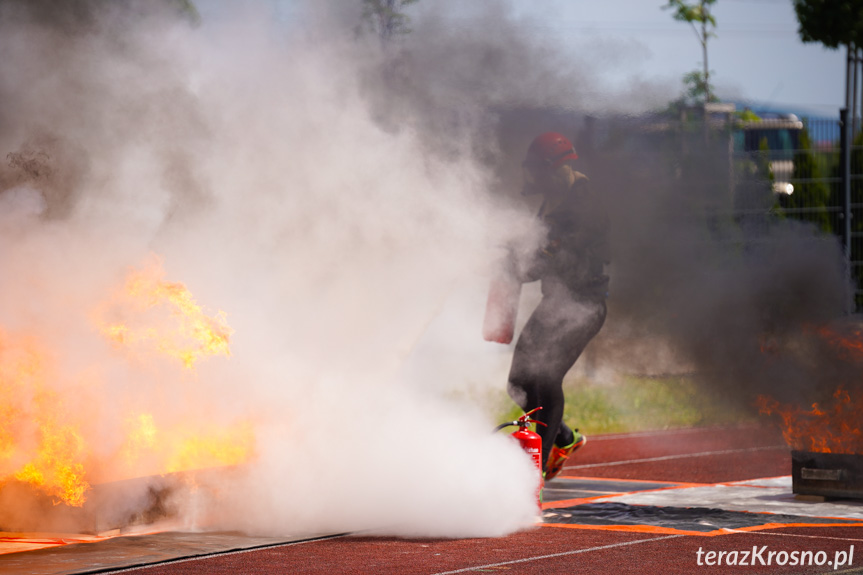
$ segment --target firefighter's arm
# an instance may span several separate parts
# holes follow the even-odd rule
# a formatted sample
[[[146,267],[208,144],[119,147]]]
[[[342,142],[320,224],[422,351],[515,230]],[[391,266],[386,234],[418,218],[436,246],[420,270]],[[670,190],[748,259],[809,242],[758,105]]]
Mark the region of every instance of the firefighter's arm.
[[[516,277],[523,283],[528,283],[536,281],[542,278],[553,264],[558,255],[561,245],[560,239],[552,239],[535,251],[524,257],[515,259],[513,268],[516,272]]]

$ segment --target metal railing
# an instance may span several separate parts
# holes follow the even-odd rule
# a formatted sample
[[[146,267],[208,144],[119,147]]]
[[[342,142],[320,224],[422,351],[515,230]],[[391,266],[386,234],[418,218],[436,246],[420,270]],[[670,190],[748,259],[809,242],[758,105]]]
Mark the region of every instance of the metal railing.
[[[825,238],[833,236],[842,244],[853,291],[849,296],[849,312],[863,309],[863,132],[853,130],[844,111],[837,118],[777,119],[777,128],[792,132],[791,143],[759,142],[759,134],[745,131],[756,129],[754,125],[744,125],[730,116],[709,119],[710,129],[696,119],[670,119],[668,115],[645,118],[628,118],[591,125],[591,138],[585,156],[595,152],[598,158],[609,153],[617,155],[609,161],[609,171],[619,170],[619,166],[647,166],[651,177],[666,178],[663,185],[653,186],[658,193],[675,196],[666,205],[669,211],[664,217],[675,222],[700,220],[714,241],[758,242],[771,241],[770,229],[780,220],[797,220],[818,229]]]

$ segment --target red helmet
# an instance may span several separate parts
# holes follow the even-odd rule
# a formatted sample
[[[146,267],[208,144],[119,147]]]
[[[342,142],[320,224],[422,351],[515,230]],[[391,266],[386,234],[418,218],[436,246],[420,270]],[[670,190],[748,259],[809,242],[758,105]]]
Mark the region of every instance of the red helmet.
[[[523,164],[526,168],[538,168],[542,167],[547,168],[554,169],[562,165],[568,160],[577,159],[573,144],[564,136],[555,132],[546,132],[536,137],[529,146],[526,157]]]

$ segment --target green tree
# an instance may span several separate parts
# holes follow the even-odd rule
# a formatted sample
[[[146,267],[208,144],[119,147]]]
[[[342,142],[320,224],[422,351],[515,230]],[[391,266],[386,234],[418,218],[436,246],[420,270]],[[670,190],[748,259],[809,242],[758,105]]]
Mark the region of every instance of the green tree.
[[[858,0],[794,0],[794,6],[799,25],[798,32],[803,42],[819,42],[828,48],[835,49],[841,45],[863,47],[863,3]]]
[[[409,25],[410,19],[404,12],[404,8],[419,1],[417,0],[362,0],[363,8],[362,14],[363,20],[380,38],[383,43],[390,41],[394,36],[411,32]]]
[[[100,16],[110,9],[123,11],[127,14],[137,15],[141,8],[156,9],[165,9],[195,25],[200,22],[200,16],[193,0],[166,0],[150,1],[145,3],[127,0],[0,0],[0,19],[25,18],[45,26],[71,33],[86,33],[96,26]]]
[[[698,0],[697,2],[689,3],[682,0],[668,0],[668,4],[662,9],[672,9],[674,20],[687,22],[691,25],[702,47],[703,63],[703,71],[697,72],[694,76],[690,73],[684,78],[684,82],[690,86],[690,92],[694,92],[703,98],[704,103],[714,101],[711,90],[708,57],[708,41],[710,37],[715,37],[716,20],[711,12],[711,8],[717,0]]]
[[[708,79],[702,71],[695,70],[684,75],[683,80],[684,84],[687,88],[685,97],[692,101],[710,102],[714,102],[718,100],[713,94],[713,87],[709,84]]]

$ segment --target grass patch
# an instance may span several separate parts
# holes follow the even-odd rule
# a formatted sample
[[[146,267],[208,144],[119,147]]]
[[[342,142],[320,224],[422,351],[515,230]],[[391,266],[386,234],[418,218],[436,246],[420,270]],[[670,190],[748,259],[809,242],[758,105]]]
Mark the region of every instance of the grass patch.
[[[737,424],[752,421],[752,417],[729,405],[719,394],[709,392],[698,386],[694,378],[685,376],[655,377],[623,376],[617,381],[601,385],[584,380],[567,380],[564,385],[565,402],[564,421],[588,434],[642,431],[673,428]],[[500,414],[500,421],[516,419],[523,412],[511,403]]]

